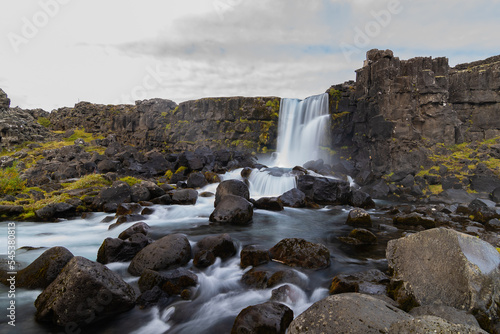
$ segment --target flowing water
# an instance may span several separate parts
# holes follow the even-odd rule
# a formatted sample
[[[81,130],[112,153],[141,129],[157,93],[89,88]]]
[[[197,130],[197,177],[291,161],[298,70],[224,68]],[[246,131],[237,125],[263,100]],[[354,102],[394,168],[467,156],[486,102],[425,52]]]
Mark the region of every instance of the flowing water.
[[[226,261],[217,260],[215,264],[206,269],[200,270],[192,266],[192,261],[186,267],[198,275],[198,284],[190,301],[172,297],[167,302],[145,309],[138,308],[96,324],[84,332],[97,333],[229,333],[235,317],[244,307],[269,301],[273,289],[255,289],[245,286],[241,281],[242,275],[251,268],[242,269],[239,265],[239,252],[244,246],[255,245],[267,250],[284,238],[303,238],[311,242],[324,244],[330,251],[333,261],[330,267],[319,271],[294,269],[300,279],[285,303],[298,315],[315,302],[327,296],[330,283],[333,277],[340,273],[348,273],[375,268],[382,269],[386,268],[385,253],[386,241],[394,237],[385,232],[377,230],[379,245],[365,247],[357,247],[340,243],[337,237],[347,235],[351,229],[345,222],[349,207],[326,207],[318,210],[285,208],[282,212],[255,210],[252,224],[248,226],[211,226],[208,219],[213,209],[214,198],[199,197],[198,202],[190,206],[154,206],[155,212],[143,219],[151,228],[149,236],[155,240],[172,233],[185,233],[192,245],[206,236],[229,233],[238,246],[238,255]],[[295,178],[291,173],[291,167],[302,164],[307,160],[319,158],[318,146],[327,117],[323,111],[328,105],[328,95],[324,94],[304,100],[282,100],[280,115],[278,154],[275,164],[281,166],[252,171],[248,181],[252,199],[264,196],[277,196],[295,187]],[[109,231],[108,226],[114,222],[102,223],[105,213],[95,213],[90,218],[68,220],[55,223],[41,223],[29,222],[17,223],[17,260],[25,266],[34,260],[49,247],[64,246],[75,255],[82,256],[95,261],[99,247],[106,237],[115,238],[134,223],[123,224]],[[34,301],[41,292],[18,289],[16,293],[17,321],[14,333],[61,333],[65,330],[34,321]],[[3,314],[7,306],[7,287],[0,285],[0,327],[0,332],[7,333],[14,328],[7,325],[7,319]],[[111,263],[106,266],[119,274],[138,291],[137,279],[126,272],[129,263]],[[279,263],[271,262],[258,268],[272,273],[290,268]],[[223,179],[239,179],[241,169],[223,175]],[[215,192],[216,185],[210,185],[200,191]],[[7,225],[2,223],[0,235],[6,236]],[[1,250],[6,249],[4,237],[1,241]],[[372,210],[372,216],[376,218],[378,213]]]

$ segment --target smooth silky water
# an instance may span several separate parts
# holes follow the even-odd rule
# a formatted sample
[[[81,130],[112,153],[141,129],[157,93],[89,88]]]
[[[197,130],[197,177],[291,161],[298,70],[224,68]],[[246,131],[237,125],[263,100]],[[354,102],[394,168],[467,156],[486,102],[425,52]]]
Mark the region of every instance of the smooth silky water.
[[[245,226],[218,226],[209,224],[209,216],[213,210],[214,198],[199,197],[195,206],[154,206],[155,212],[143,220],[151,227],[149,235],[153,240],[172,233],[185,233],[192,245],[206,236],[229,233],[237,245],[239,254],[225,261],[218,259],[214,265],[202,270],[192,267],[192,260],[186,267],[198,275],[198,284],[189,302],[173,296],[167,303],[144,309],[137,307],[130,311],[94,325],[83,332],[93,333],[229,333],[235,317],[244,307],[269,301],[273,289],[252,289],[241,283],[242,275],[251,268],[240,269],[239,253],[244,246],[255,245],[267,250],[284,238],[302,238],[311,242],[324,244],[330,251],[332,262],[329,268],[317,271],[294,268],[301,278],[303,288],[296,287],[295,293],[285,302],[297,316],[315,302],[327,296],[332,277],[341,273],[350,273],[375,268],[386,269],[385,250],[387,241],[394,237],[383,231],[378,232],[379,245],[362,247],[343,244],[336,237],[347,235],[352,228],[344,224],[350,208],[329,206],[317,210],[287,208],[280,212],[255,210],[252,224]],[[283,99],[280,114],[278,152],[268,165],[281,166],[258,170],[253,170],[248,180],[251,197],[278,196],[296,186],[294,177],[291,173],[292,167],[321,156],[317,146],[324,133],[325,109],[328,105],[328,94],[322,94],[302,101]],[[135,223],[127,223],[108,231],[108,226],[114,222],[100,223],[107,214],[95,213],[90,218],[69,220],[53,223],[17,222],[17,259],[24,267],[33,261],[49,247],[64,246],[74,254],[95,261],[98,249],[106,237],[116,238],[121,232]],[[63,333],[65,329],[38,323],[34,320],[35,308],[33,303],[42,290],[17,289],[16,294],[17,309],[15,333]],[[139,292],[137,285],[138,278],[127,273],[128,263],[111,263],[106,266],[118,273]],[[271,262],[257,268],[271,273],[292,268],[275,262]],[[1,309],[5,310],[7,306],[7,288],[0,284],[0,297]],[[286,144],[294,142],[298,137],[309,138],[313,133],[316,138],[306,141],[308,145],[299,145],[302,149]],[[241,169],[223,175],[222,179],[241,179]],[[13,328],[7,325],[7,318],[0,319],[0,333],[8,332]],[[212,184],[198,191],[215,192],[217,184]],[[6,235],[7,225],[3,223],[0,234]],[[376,220],[379,212],[371,210],[372,217]],[[282,123],[295,128],[289,131]],[[1,249],[6,249],[6,245],[2,244]]]

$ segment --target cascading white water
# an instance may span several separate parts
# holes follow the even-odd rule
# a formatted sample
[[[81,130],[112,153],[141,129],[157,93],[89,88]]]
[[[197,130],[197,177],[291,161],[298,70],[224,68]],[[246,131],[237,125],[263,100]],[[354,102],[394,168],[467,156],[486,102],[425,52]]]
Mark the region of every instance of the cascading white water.
[[[314,160],[322,158],[320,147],[321,140],[325,138],[329,120],[329,103],[328,94],[322,94],[309,97],[303,100],[282,98],[280,105],[277,146],[275,165],[282,167],[289,167],[300,166],[310,160]]]

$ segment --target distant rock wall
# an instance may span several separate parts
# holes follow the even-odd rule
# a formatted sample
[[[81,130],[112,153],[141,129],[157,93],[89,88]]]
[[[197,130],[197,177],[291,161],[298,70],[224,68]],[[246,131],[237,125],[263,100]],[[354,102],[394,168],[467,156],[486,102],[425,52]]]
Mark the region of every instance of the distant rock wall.
[[[85,131],[103,135],[115,134],[118,141],[123,144],[128,144],[144,149],[151,149],[155,148],[172,152],[178,152],[206,146],[213,149],[228,148],[258,152],[265,152],[276,147],[277,125],[280,99],[275,97],[259,97],[255,98],[241,97],[232,97],[228,98],[206,98],[182,103],[178,105],[174,101],[159,99],[139,101],[134,105],[101,105],[84,102],[76,104],[74,108],[62,108],[54,111],[49,115],[52,130],[65,130],[84,127]]]
[[[356,81],[333,86],[327,91],[330,95],[330,105],[332,117],[332,147],[342,156],[351,158],[357,171],[369,171],[373,173],[372,179],[396,172],[402,175],[415,174],[424,167],[429,167],[432,163],[429,159],[430,149],[442,144],[446,146],[467,142],[484,140],[500,136],[500,57],[493,57],[483,61],[459,65],[453,69],[449,67],[447,58],[419,57],[407,60],[400,60],[389,50],[369,50],[364,67],[356,71]]]

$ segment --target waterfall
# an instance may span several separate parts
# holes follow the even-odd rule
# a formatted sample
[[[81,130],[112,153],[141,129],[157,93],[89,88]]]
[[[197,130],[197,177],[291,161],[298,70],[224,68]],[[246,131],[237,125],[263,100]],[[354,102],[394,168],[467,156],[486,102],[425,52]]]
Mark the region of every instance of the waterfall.
[[[321,159],[323,155],[320,149],[320,145],[323,139],[327,138],[327,133],[329,121],[329,103],[328,94],[322,94],[309,97],[303,100],[282,98],[280,105],[278,130],[277,149],[275,165],[281,167],[289,167],[300,166],[307,161]]]

